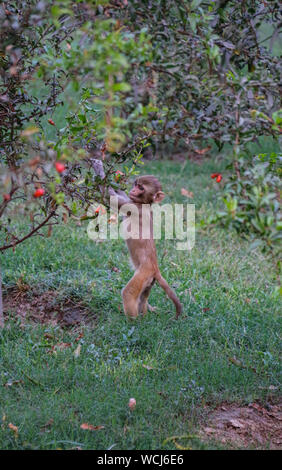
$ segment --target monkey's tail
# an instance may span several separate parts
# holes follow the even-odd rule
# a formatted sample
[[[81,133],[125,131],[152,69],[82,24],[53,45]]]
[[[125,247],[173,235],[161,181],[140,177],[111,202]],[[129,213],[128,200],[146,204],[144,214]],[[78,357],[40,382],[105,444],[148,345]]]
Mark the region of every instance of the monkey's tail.
[[[181,314],[182,310],[182,306],[179,300],[174,292],[170,287],[167,282],[161,275],[159,272],[155,277],[156,280],[160,286],[166,293],[168,297],[172,300],[175,306],[176,310],[176,319]]]

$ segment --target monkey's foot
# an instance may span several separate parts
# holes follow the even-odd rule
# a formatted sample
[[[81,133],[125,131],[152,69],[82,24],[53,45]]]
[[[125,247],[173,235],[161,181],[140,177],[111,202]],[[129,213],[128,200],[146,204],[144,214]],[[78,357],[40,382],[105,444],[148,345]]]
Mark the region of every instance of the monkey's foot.
[[[154,307],[149,304],[148,305],[148,309],[152,312],[153,312],[157,311],[157,307]]]
[[[137,319],[138,317],[138,313],[137,315],[133,314],[133,315],[129,313],[125,313],[125,315],[128,320],[132,320],[133,321]]]

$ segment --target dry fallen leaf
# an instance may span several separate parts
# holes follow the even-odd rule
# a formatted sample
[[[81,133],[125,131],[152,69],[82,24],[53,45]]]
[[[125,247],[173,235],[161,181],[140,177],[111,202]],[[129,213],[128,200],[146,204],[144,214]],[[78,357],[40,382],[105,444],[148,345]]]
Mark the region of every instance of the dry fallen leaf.
[[[230,362],[239,367],[241,367],[245,368],[245,367],[242,362],[234,357],[230,357],[228,358]]]
[[[242,361],[239,360],[235,357],[230,357],[227,359],[235,365],[239,367],[241,367],[245,369],[249,369],[256,373],[257,373],[257,371],[254,367],[250,366],[248,366],[244,365]]]
[[[111,268],[112,271],[116,272],[120,272],[120,269],[114,266],[114,267]]]
[[[14,425],[11,423],[9,423],[8,426],[15,434],[15,437],[19,436],[18,435],[18,427]]]
[[[41,432],[44,432],[53,425],[54,421],[52,418],[48,421],[48,422],[41,427]]]
[[[202,155],[209,151],[211,149],[210,145],[209,147],[207,147],[203,149],[195,149],[195,152],[200,155]]]
[[[53,345],[51,349],[47,351],[49,352],[48,353],[58,354],[57,353],[57,351],[61,351],[66,348],[71,346],[71,343],[67,343],[61,342],[63,343],[60,343]]]
[[[126,433],[129,429],[130,428],[126,425],[124,425],[123,429],[123,433],[125,436]]]
[[[244,428],[244,424],[243,424],[238,420],[234,419],[230,419],[228,423],[230,425],[236,428]]]
[[[205,427],[204,429],[205,433],[209,433],[207,434],[211,433],[215,433],[216,431],[216,429],[209,427]]]
[[[60,343],[59,343],[53,346],[54,349],[57,349],[62,350],[63,349],[71,346],[71,343],[67,343],[64,342]]]
[[[89,430],[94,431],[104,429],[104,426],[101,425],[95,426],[92,425],[87,423],[84,423],[79,427],[84,430]]]
[[[7,388],[12,386],[15,385],[22,384],[24,383],[23,380],[9,380],[4,386]]]
[[[182,195],[187,197],[189,198],[193,198],[194,196],[193,192],[191,192],[185,189],[186,188],[181,188],[181,193]]]
[[[84,337],[84,333],[82,332],[77,336],[79,337],[75,338],[75,340],[76,342],[80,340],[80,339]]]
[[[53,335],[49,333],[45,333],[44,335],[44,339],[45,338],[49,340],[53,340],[54,339],[54,335]]]
[[[278,386],[270,385],[269,388],[269,390],[277,390],[279,387]]]
[[[74,356],[75,358],[79,357],[81,350],[81,344],[79,344],[75,350],[74,352]]]
[[[142,365],[145,369],[150,370],[155,369],[153,367],[145,364],[142,364]]]

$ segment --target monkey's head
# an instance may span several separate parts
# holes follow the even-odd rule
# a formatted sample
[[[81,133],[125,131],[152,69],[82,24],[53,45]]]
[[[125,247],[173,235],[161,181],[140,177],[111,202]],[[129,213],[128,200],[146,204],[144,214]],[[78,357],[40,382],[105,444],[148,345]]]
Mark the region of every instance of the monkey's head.
[[[129,193],[129,196],[133,203],[138,203],[145,204],[160,203],[166,195],[162,192],[162,188],[160,182],[152,175],[144,175],[146,176],[138,177],[135,181],[133,187]]]

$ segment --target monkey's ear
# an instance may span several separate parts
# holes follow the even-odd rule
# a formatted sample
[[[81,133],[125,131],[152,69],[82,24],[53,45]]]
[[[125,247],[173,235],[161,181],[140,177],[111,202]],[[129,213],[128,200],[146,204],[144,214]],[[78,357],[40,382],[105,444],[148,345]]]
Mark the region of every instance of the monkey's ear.
[[[164,199],[165,195],[162,191],[158,191],[154,196],[154,203],[159,203]]]

